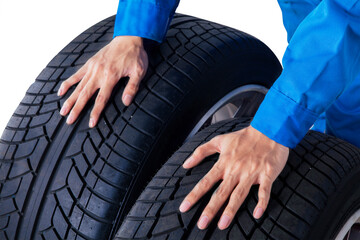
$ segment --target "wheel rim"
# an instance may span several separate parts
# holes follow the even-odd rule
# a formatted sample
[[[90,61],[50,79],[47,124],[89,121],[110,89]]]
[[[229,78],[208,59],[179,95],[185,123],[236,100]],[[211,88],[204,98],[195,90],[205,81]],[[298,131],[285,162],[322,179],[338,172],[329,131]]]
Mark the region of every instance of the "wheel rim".
[[[230,92],[222,98],[209,109],[198,122],[187,137],[185,141],[186,142],[199,131],[204,128],[219,121],[231,118],[240,117],[249,117],[254,116],[256,111],[263,99],[269,88],[259,85],[251,84],[249,85],[242,86]]]
[[[360,239],[360,209],[358,209],[346,222],[339,232],[335,239],[336,240],[353,240]]]

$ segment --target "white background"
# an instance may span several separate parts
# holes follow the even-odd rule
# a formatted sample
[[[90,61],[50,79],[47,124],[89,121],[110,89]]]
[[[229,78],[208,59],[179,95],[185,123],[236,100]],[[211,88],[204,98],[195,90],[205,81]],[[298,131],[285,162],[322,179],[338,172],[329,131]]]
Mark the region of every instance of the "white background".
[[[46,65],[63,47],[84,30],[101,20],[115,14],[117,9],[118,0],[97,1],[93,0],[61,0],[56,1],[44,0],[0,0],[0,124],[0,135],[11,116],[25,94],[27,89]],[[272,49],[280,60],[286,48],[286,32],[283,27],[281,12],[276,0],[181,0],[177,12],[195,16],[233,27],[248,33],[260,39]]]

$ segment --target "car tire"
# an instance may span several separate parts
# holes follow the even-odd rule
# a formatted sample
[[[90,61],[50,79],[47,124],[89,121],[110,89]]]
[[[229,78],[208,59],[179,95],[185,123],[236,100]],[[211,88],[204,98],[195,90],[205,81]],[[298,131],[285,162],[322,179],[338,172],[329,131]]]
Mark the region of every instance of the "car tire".
[[[183,162],[187,159],[198,146],[218,135],[243,129],[249,125],[251,118],[240,118],[231,120],[225,120],[209,126],[198,133],[174,153],[155,175],[141,194],[125,219],[116,236],[115,240],[130,239],[198,239],[229,239],[233,240],[250,239],[256,240],[263,239],[286,240],[295,239],[308,240],[331,239],[347,239],[354,240],[359,239],[360,201],[360,189],[357,185],[360,181],[360,150],[349,143],[329,135],[311,130],[294,149],[291,149],[287,163],[279,176],[272,185],[271,195],[267,209],[260,219],[255,219],[252,214],[258,200],[258,185],[253,185],[248,195],[236,214],[230,225],[222,231],[216,226],[229,199],[225,202],[206,229],[201,230],[196,226],[200,216],[220,182],[216,183],[208,192],[185,213],[179,212],[179,205],[199,181],[212,167],[219,157],[218,152],[206,158],[193,168],[187,169],[182,167]],[[340,229],[344,230],[344,234],[339,235]],[[349,220],[351,225],[345,226]]]

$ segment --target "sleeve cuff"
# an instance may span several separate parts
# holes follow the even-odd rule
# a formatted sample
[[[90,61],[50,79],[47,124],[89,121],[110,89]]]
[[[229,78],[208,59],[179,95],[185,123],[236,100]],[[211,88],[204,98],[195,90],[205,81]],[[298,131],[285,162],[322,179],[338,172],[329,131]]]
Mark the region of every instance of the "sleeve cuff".
[[[253,119],[250,125],[271,139],[289,148],[294,148],[306,134],[309,129],[319,116],[298,103],[278,90],[273,87],[271,87],[260,106]]]
[[[150,2],[128,1],[120,1],[119,4],[115,22],[113,38],[120,35],[137,36],[154,40],[158,42],[162,42],[166,34],[166,33],[170,19],[170,10]]]

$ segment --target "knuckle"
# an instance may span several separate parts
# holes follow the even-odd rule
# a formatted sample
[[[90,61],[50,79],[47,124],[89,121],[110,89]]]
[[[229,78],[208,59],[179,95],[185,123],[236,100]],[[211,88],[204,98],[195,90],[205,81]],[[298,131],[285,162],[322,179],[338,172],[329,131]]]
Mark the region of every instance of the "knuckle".
[[[84,87],[84,84],[79,84],[75,87],[77,88],[73,91],[76,93],[81,93],[79,92],[83,91]]]
[[[245,191],[241,190],[235,193],[233,193],[232,197],[233,197],[235,202],[240,202],[242,200],[244,193],[244,192]]]
[[[243,173],[243,178],[245,181],[252,178],[256,175],[257,171],[255,170],[249,170]]]
[[[101,72],[105,73],[105,75],[106,77],[108,73],[107,71],[106,64],[104,62],[100,61],[96,61],[93,65],[93,66],[96,71],[97,72]]]
[[[68,99],[63,102],[63,106],[69,106],[70,104],[70,96]]]
[[[258,205],[263,207],[264,211],[266,209],[268,202],[266,199],[260,198],[258,201]]]
[[[75,101],[74,97],[70,96],[63,104],[63,105],[68,107],[72,106]]]
[[[222,171],[223,167],[220,162],[221,161],[217,161],[213,166],[214,170],[215,168],[216,173],[218,173]]]
[[[75,106],[71,111],[71,113],[70,114],[74,116],[78,116],[79,112],[77,108],[77,106]]]
[[[209,179],[207,178],[209,177],[204,176],[201,180],[199,186],[199,188],[205,188],[205,189],[209,188],[211,183]]]
[[[262,186],[259,191],[260,191],[259,193],[260,197],[265,198],[263,199],[267,199],[269,196],[271,190],[269,186]]]
[[[228,204],[228,205],[224,211],[224,213],[230,217],[232,219],[235,214],[237,210],[235,209],[233,205]]]
[[[73,90],[68,98],[68,99],[65,100],[69,102],[67,103],[74,103],[78,97],[79,91],[78,92],[77,88],[74,90]]]
[[[258,164],[254,165],[256,164],[252,164],[249,170],[249,175],[251,175],[251,176],[256,174],[259,172],[260,166]]]
[[[83,90],[82,88],[81,95],[80,97],[83,98],[87,99],[90,98],[90,93],[88,89],[84,88]]]
[[[237,176],[237,174],[235,174],[236,172],[235,173],[231,172],[227,174],[226,173],[226,177],[230,180],[228,181],[233,182],[236,180]]]
[[[99,70],[102,71],[103,77],[104,75],[105,80],[108,80],[110,75],[111,75],[110,68],[109,66],[103,66],[102,68],[101,66]]]
[[[203,155],[204,151],[202,146],[199,146],[198,149],[197,147],[193,153],[193,156],[196,157],[201,157]]]
[[[73,92],[73,93],[67,100],[67,104],[72,105],[74,105],[76,102],[78,98],[78,95],[77,94]]]
[[[101,104],[105,103],[106,101],[106,97],[102,94],[98,94],[97,99],[96,97],[96,102],[97,102]]]
[[[269,186],[268,186],[264,185],[266,186],[262,186],[261,191],[262,189],[262,192],[266,194],[267,193],[270,191]]]
[[[98,108],[94,107],[91,112],[90,115],[90,117],[96,120],[96,118],[97,120],[101,112]]]
[[[138,90],[139,84],[132,82],[130,83],[128,83],[128,85],[129,89],[133,91],[134,92],[136,92]]]
[[[115,66],[104,66],[103,69],[103,73],[106,80],[109,81],[111,80],[116,72],[116,70]]]
[[[134,71],[135,73],[140,74],[144,73],[145,69],[142,63],[141,62],[137,62],[134,66]]]
[[[266,176],[264,177],[266,182],[270,183],[271,182],[273,181],[270,179],[273,179],[269,176],[275,176],[277,171],[276,170],[273,166],[267,166],[265,172],[266,170],[266,174],[265,174]]]
[[[107,65],[107,69],[109,73],[113,74],[117,72],[119,68],[117,65],[113,64],[112,64],[108,66]]]
[[[138,82],[134,82],[130,84],[130,87],[136,91],[139,89],[139,83]]]
[[[254,173],[250,171],[244,171],[242,174],[241,178],[242,182],[248,182],[254,175]]]
[[[90,118],[97,119],[99,115],[96,109],[94,108],[93,108],[90,114]]]
[[[188,201],[192,203],[196,202],[197,199],[200,199],[201,196],[199,192],[197,191],[195,190],[197,189],[193,189],[187,196],[188,197],[186,197]]]
[[[204,215],[208,215],[206,216],[210,217],[214,216],[216,212],[216,208],[210,204],[209,203],[206,207],[206,209],[204,209]]]
[[[271,173],[275,172],[275,171],[272,167],[270,171],[269,169],[270,173],[271,174],[264,174],[263,181],[265,182],[263,183],[270,186],[272,185],[274,180],[273,179],[271,176],[275,176]]]
[[[231,179],[239,179],[240,181],[241,174],[239,174],[243,172],[243,167],[242,169],[240,164],[237,164],[235,167],[234,165],[229,174],[229,175]]]
[[[217,196],[221,198],[226,198],[227,196],[227,191],[225,187],[221,187],[219,186],[216,190],[216,192],[215,190]]]
[[[98,97],[95,99],[95,102],[92,109],[92,112],[95,113],[101,112],[102,108],[103,110],[104,104],[101,102],[99,102]]]
[[[137,68],[136,71],[138,77],[144,76],[142,75],[145,73],[145,69],[141,66]]]

